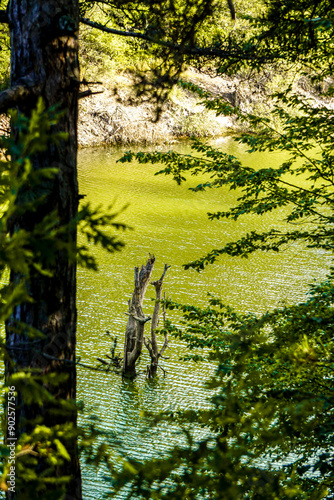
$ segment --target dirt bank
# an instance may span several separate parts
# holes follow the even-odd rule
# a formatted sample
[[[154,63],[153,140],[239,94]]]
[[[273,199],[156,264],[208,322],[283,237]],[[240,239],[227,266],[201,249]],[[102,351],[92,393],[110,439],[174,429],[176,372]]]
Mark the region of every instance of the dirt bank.
[[[90,89],[102,92],[79,100],[79,117],[78,128],[79,146],[85,147],[114,144],[146,143],[173,142],[178,138],[194,136],[201,137],[212,137],[241,132],[241,124],[232,117],[217,117],[213,111],[206,110],[195,94],[180,87],[174,88],[169,98],[165,103],[159,120],[155,122],[156,107],[147,101],[138,101],[134,95],[132,75],[125,73],[105,77],[103,83]],[[270,107],[268,95],[278,89],[277,80],[283,76],[269,73],[258,75],[240,75],[233,77],[212,77],[194,70],[188,70],[182,78],[215,95],[222,97],[234,106],[239,106],[243,111],[263,114],[268,112]],[[319,97],[324,88],[313,88],[305,77],[295,79],[294,87],[300,95],[315,98],[315,105],[324,105],[333,108],[333,100]],[[0,119],[0,134],[8,130],[8,120],[2,115]]]
[[[206,110],[200,103],[200,99],[193,93],[180,87],[174,88],[162,111],[159,121],[154,123],[155,109],[153,104],[138,101],[134,95],[132,78],[130,74],[115,75],[112,80],[106,80],[98,88],[103,93],[83,99],[80,103],[79,128],[79,142],[82,147],[120,143],[147,143],[172,142],[181,137],[212,137],[241,132],[243,125],[232,117],[216,116],[214,112]],[[267,114],[270,108],[269,94],[278,90],[284,79],[284,75],[270,72],[259,75],[240,75],[233,77],[212,77],[194,70],[188,70],[182,78],[215,95],[222,97],[234,106],[240,106],[241,110],[258,114]],[[313,88],[305,77],[296,77],[293,83],[295,90],[302,96],[315,98],[315,105],[333,106],[332,100],[321,98],[319,93],[326,88]],[[324,85],[330,86],[330,82]],[[117,94],[113,91],[117,88]]]
[[[146,143],[171,142],[177,138],[194,135],[199,136],[219,136],[235,128],[234,120],[229,117],[216,117],[214,112],[205,110],[204,106],[199,104],[200,100],[192,92],[178,88],[173,89],[170,97],[165,103],[159,120],[155,123],[155,106],[151,103],[135,99],[131,74],[118,75],[111,81],[107,81],[98,87],[103,93],[84,98],[80,103],[79,122],[79,142],[81,146],[93,146],[102,144],[129,143]],[[211,84],[211,90],[220,95],[225,95],[231,103],[235,104],[235,82],[224,79],[215,79]],[[209,78],[193,72],[189,75],[188,80],[199,85]],[[208,89],[207,81],[203,88]],[[117,87],[117,94],[113,91]]]

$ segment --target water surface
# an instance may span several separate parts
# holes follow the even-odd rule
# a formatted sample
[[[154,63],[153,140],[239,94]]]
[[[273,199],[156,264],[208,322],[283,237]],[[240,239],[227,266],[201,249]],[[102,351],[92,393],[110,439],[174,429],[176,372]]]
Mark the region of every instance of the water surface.
[[[219,248],[250,230],[268,229],[283,216],[283,211],[277,211],[263,217],[248,216],[239,221],[208,221],[206,213],[226,209],[236,200],[236,193],[220,189],[197,193],[190,191],[189,187],[201,182],[201,178],[192,178],[182,186],[177,186],[169,177],[153,175],[160,168],[156,165],[123,164],[115,162],[129,147],[79,151],[79,191],[94,205],[101,204],[106,207],[113,203],[116,210],[129,203],[129,207],[117,219],[133,227],[133,231],[129,231],[121,235],[127,246],[120,252],[109,254],[98,248],[91,248],[99,263],[99,273],[78,269],[78,354],[84,362],[96,364],[96,357],[109,352],[110,340],[104,333],[108,330],[122,341],[125,332],[127,303],[133,290],[134,268],[146,262],[149,253],[156,256],[154,279],[160,278],[165,262],[172,266],[165,277],[165,291],[175,301],[205,305],[209,291],[242,311],[262,312],[277,305],[282,300],[292,301],[304,299],[309,283],[324,277],[330,263],[329,255],[316,249],[305,249],[299,245],[293,245],[279,254],[256,253],[247,259],[223,257],[200,273],[192,270],[184,271],[182,265],[202,256],[213,248]],[[141,374],[134,383],[122,382],[118,375],[80,370],[78,380],[78,397],[102,419],[104,428],[115,432],[123,441],[124,453],[142,459],[149,458],[164,451],[177,440],[176,429],[143,430],[147,423],[142,414],[144,410],[162,411],[186,408],[197,408],[208,404],[206,391],[202,382],[213,372],[209,364],[181,363],[178,358],[186,353],[184,344],[172,340],[170,358],[165,364],[168,374],[151,383]],[[276,165],[284,156],[272,153],[248,154],[243,146],[226,137],[217,146],[253,167]],[[97,474],[83,467],[85,498],[99,499],[106,484],[102,469]],[[152,312],[153,287],[149,288],[143,311],[148,315]],[[175,149],[187,155],[190,151],[189,143],[175,145]],[[144,358],[140,364],[145,369],[147,362]]]

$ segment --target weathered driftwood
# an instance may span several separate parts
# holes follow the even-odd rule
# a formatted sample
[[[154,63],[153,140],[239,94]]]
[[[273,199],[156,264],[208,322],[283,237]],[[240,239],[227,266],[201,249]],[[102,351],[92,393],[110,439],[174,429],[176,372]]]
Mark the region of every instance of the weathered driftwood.
[[[129,317],[126,329],[125,336],[124,354],[123,363],[123,368],[122,372],[124,376],[132,378],[136,376],[136,362],[141,354],[144,338],[144,333],[145,323],[151,319],[151,317],[146,317],[143,312],[142,308],[144,296],[152,274],[155,260],[155,256],[150,256],[145,266],[143,265],[140,270],[137,266],[135,269],[135,288],[131,300],[129,300],[129,312],[127,313]]]
[[[156,281],[151,283],[155,287],[156,295],[155,305],[152,318],[151,329],[151,339],[144,339],[144,343],[148,350],[151,358],[151,363],[148,369],[148,375],[150,378],[155,376],[157,372],[159,365],[159,360],[168,346],[168,336],[166,332],[165,336],[164,343],[160,351],[157,342],[157,334],[156,334],[159,321],[159,316],[163,283],[163,280],[167,271],[170,266],[165,264],[164,270],[162,275],[160,279]],[[165,319],[165,311],[163,308],[163,314]],[[160,367],[165,373],[165,372],[161,366]]]
[[[155,287],[156,293],[155,305],[152,317],[145,315],[142,308],[144,298],[152,273],[155,261],[155,257],[151,255],[145,266],[143,265],[140,270],[136,266],[135,271],[135,288],[131,300],[129,300],[129,310],[126,314],[129,316],[126,328],[125,336],[124,353],[122,373],[125,377],[133,378],[137,375],[136,368],[136,363],[142,351],[143,345],[147,346],[151,359],[151,363],[147,371],[149,377],[155,376],[159,365],[159,360],[168,346],[168,337],[166,333],[164,343],[160,351],[157,342],[157,330],[159,319],[163,281],[168,268],[171,267],[166,264],[162,275],[160,279],[151,283]],[[151,320],[151,339],[146,339],[144,335],[145,324]]]

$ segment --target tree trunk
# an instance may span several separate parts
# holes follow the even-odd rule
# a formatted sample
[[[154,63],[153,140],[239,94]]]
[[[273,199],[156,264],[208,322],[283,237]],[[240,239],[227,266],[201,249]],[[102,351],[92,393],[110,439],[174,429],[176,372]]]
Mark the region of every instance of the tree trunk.
[[[151,256],[148,260],[146,265],[141,268],[140,273],[137,267],[135,269],[135,289],[132,298],[129,302],[129,317],[126,329],[124,351],[123,368],[122,375],[133,379],[137,375],[136,370],[136,363],[141,353],[144,340],[144,331],[145,323],[151,319],[150,317],[145,317],[142,309],[143,301],[147,287],[149,283],[153,269],[155,260],[155,256]]]
[[[13,231],[22,228],[29,230],[47,214],[56,211],[61,225],[65,225],[77,215],[78,202],[77,168],[76,164],[77,142],[77,104],[79,84],[78,43],[78,0],[10,0],[8,14],[11,36],[11,87],[23,86],[31,96],[17,106],[18,110],[28,116],[36,105],[38,95],[42,95],[46,108],[59,104],[59,108],[64,111],[58,124],[54,127],[54,131],[62,131],[68,133],[68,139],[58,144],[50,144],[47,150],[33,158],[33,168],[57,167],[59,171],[56,179],[42,185],[45,202],[34,215],[26,214],[14,222]],[[35,302],[18,305],[6,326],[6,341],[9,353],[15,364],[7,363],[7,376],[21,369],[36,369],[45,374],[64,372],[69,376],[66,381],[48,389],[58,400],[76,400],[76,377],[75,356],[76,334],[76,265],[70,262],[66,252],[59,251],[52,266],[53,276],[48,278],[37,273],[33,274],[28,284],[30,294]],[[64,415],[55,412],[56,401],[44,404],[42,408],[26,403],[18,393],[16,413],[16,437],[33,429],[29,422],[37,416],[36,412],[43,417],[43,424],[49,427],[71,421],[76,426],[77,413],[74,407]],[[65,488],[65,499],[82,499],[80,470],[76,438],[63,442],[71,457],[71,462],[57,468],[56,477],[70,475],[71,479]],[[40,349],[36,352],[36,343],[15,332],[13,326],[20,321],[45,333],[47,339],[40,343]],[[74,228],[64,235],[64,242],[76,242],[76,232]],[[8,498],[27,498],[27,491],[17,490],[15,494],[8,493]],[[38,459],[37,471],[40,477],[49,465]],[[21,277],[12,272],[10,281],[17,282]],[[73,363],[63,363],[61,359],[70,359]]]

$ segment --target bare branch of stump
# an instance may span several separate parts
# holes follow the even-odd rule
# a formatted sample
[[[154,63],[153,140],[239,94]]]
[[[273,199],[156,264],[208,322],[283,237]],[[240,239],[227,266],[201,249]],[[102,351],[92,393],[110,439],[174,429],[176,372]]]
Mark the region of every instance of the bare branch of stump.
[[[148,350],[151,357],[152,357],[153,351],[152,353],[151,341],[146,339],[144,336],[144,344],[145,346]]]
[[[165,336],[164,343],[158,355],[158,358],[163,356],[165,350],[168,348],[170,349],[170,348],[168,344],[168,334],[166,331]],[[165,301],[163,304],[163,318],[164,328],[166,324],[166,312]],[[164,302],[166,298],[166,295],[164,292]]]
[[[160,366],[162,365],[158,365],[159,368],[163,371],[164,375],[165,376],[167,372],[163,367]]]
[[[152,317],[151,330],[151,337],[150,348],[148,348],[151,359],[151,365],[149,371],[149,377],[154,377],[157,372],[157,368],[159,365],[158,361],[168,346],[168,336],[166,333],[164,343],[161,350],[159,351],[157,340],[157,335],[156,333],[159,321],[159,316],[163,283],[163,281],[167,271],[171,266],[165,264],[164,269],[162,275],[160,279],[151,283],[155,288],[156,292],[156,296],[155,305]],[[164,323],[165,321],[165,309],[163,306],[163,311]]]
[[[113,337],[112,338],[109,331],[107,331],[105,335],[109,335],[112,339],[113,340],[113,344],[110,350],[110,354],[112,355],[105,354],[106,358],[110,361],[106,361],[100,358],[96,358],[99,362],[108,367],[105,371],[107,372],[111,369],[112,369],[114,373],[119,373],[119,369],[121,368],[122,364],[122,357],[120,352],[117,356],[115,353],[117,345],[117,340],[118,342],[117,336]],[[114,369],[116,368],[117,370]]]
[[[109,366],[109,363],[104,360],[100,358],[97,358],[98,361],[103,364]]]
[[[139,318],[135,315],[131,313],[126,313],[128,312],[124,313],[129,316],[131,316],[137,321],[140,323],[144,323],[144,324],[149,321],[151,320],[151,316],[140,318]]]
[[[158,357],[162,357],[164,352],[168,346],[168,335],[166,332],[165,336],[165,340],[163,345],[162,348],[158,354]]]

